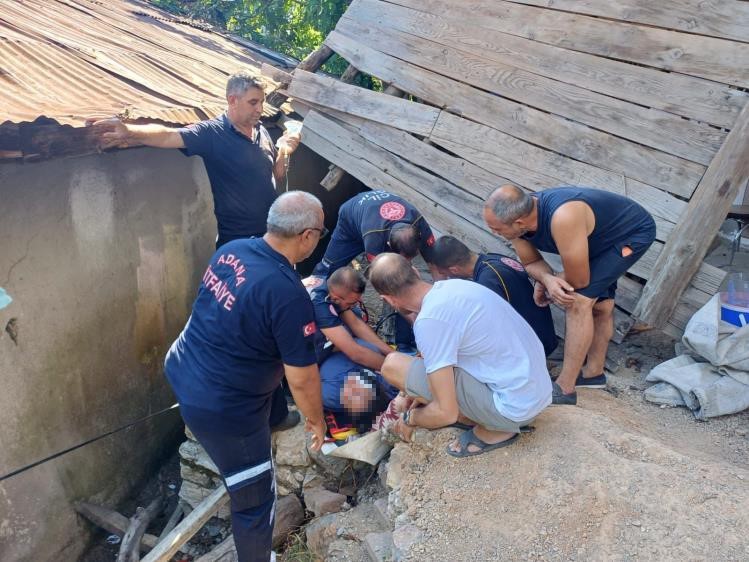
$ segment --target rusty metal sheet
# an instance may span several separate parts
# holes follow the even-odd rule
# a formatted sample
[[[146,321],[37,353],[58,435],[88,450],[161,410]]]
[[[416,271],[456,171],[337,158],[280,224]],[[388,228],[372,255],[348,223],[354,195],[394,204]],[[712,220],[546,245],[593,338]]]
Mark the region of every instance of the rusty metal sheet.
[[[82,126],[87,118],[126,114],[131,119],[157,120],[174,124],[186,124],[219,115],[225,107],[225,85],[227,76],[240,68],[259,76],[262,64],[274,62],[222,35],[181,23],[146,3],[133,0],[110,0],[106,3],[84,0],[4,0],[0,5],[0,124],[29,122],[45,116],[65,125]],[[264,114],[271,117],[278,111],[268,105]]]

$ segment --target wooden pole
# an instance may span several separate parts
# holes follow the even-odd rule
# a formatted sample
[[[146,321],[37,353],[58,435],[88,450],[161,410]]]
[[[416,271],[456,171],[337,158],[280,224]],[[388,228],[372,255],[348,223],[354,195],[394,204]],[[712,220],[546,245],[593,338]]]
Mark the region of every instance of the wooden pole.
[[[306,57],[302,60],[296,68],[311,72],[315,72],[333,56],[334,51],[324,43],[322,45],[313,51]]]
[[[117,559],[117,562],[139,562],[140,558],[139,547],[142,538],[149,524],[158,514],[162,508],[164,499],[163,494],[159,493],[158,495],[146,508],[138,507],[134,516],[130,519],[130,523],[122,541]]]
[[[644,324],[659,328],[665,325],[673,312],[683,292],[698,269],[707,252],[715,234],[724,220],[740,188],[749,178],[749,103],[746,103],[735,124],[710,164],[692,196],[683,215],[670,235],[652,270],[652,274],[644,289],[633,315]]]
[[[143,560],[143,562],[167,562],[180,548],[186,542],[229,500],[227,489],[222,484],[199,504],[189,515],[162,540],[156,546]]]

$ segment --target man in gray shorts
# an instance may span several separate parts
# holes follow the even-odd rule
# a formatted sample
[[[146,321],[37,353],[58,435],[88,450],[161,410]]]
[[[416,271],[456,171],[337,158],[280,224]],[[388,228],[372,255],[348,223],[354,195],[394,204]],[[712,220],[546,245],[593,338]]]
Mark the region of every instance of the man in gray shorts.
[[[471,281],[455,279],[430,284],[423,281],[405,258],[395,254],[380,254],[370,266],[370,279],[374,288],[393,307],[417,314],[414,326],[416,342],[423,359],[399,353],[390,353],[385,360],[381,373],[387,381],[425,405],[406,411],[394,429],[407,440],[414,427],[439,428],[459,422],[474,426],[448,447],[447,452],[456,457],[472,456],[513,443],[518,438],[521,428],[529,424],[551,401],[552,387],[546,366],[543,346],[527,322],[505,301],[489,289]]]

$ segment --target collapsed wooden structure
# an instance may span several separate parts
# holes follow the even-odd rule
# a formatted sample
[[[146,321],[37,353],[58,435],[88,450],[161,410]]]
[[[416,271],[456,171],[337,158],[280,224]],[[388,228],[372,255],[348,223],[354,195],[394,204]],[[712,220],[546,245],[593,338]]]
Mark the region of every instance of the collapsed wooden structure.
[[[603,0],[355,0],[316,55],[320,59],[336,53],[351,63],[345,82],[303,70],[295,71],[286,92],[306,119],[302,142],[372,188],[384,188],[410,199],[439,231],[456,235],[475,249],[500,251],[502,242],[488,232],[481,220],[481,204],[490,191],[504,183],[514,183],[531,192],[558,185],[591,186],[632,197],[655,215],[658,241],[621,281],[617,302],[617,332],[620,339],[637,319],[678,335],[692,314],[718,290],[725,273],[702,261],[737,192],[749,178],[749,95],[749,2],[729,0],[706,5],[695,0],[670,0],[654,4],[647,0],[624,0],[614,3]],[[357,70],[390,85],[386,95],[348,84]]]

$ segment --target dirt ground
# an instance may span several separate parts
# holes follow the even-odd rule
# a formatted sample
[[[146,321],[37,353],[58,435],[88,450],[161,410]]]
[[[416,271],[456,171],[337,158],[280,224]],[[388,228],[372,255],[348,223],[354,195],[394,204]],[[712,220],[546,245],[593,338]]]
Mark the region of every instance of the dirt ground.
[[[609,390],[580,390],[578,406],[549,407],[535,422],[536,432],[522,436],[517,445],[468,459],[454,459],[443,452],[456,430],[436,431],[426,445],[412,445],[400,492],[409,517],[424,533],[424,541],[410,550],[407,560],[749,560],[749,411],[700,423],[684,408],[662,408],[643,401],[644,375],[664,355],[669,356],[668,340],[644,334],[630,339],[625,345],[611,350],[630,364],[609,377]]]

